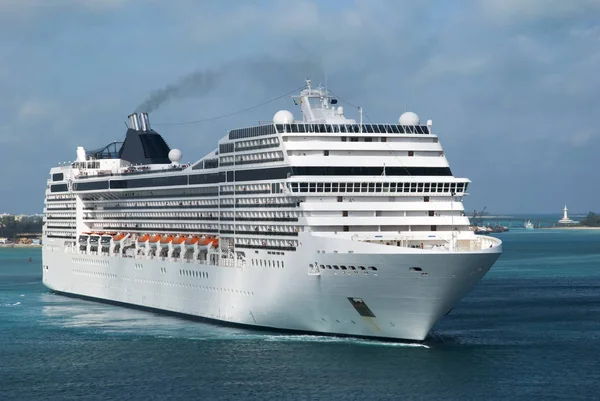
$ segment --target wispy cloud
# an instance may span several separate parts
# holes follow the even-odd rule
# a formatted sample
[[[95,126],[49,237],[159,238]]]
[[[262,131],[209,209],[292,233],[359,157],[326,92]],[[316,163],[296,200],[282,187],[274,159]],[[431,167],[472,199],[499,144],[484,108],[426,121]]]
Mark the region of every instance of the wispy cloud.
[[[153,123],[197,120],[247,108],[301,85],[305,77],[329,82],[329,87],[342,98],[363,106],[372,121],[394,121],[406,107],[419,113],[423,119],[432,118],[456,173],[472,178],[477,189],[467,202],[472,205],[487,204],[490,209],[513,211],[553,207],[546,193],[536,194],[531,181],[543,188],[566,174],[589,179],[589,165],[600,151],[595,118],[600,112],[600,36],[596,17],[600,11],[600,0],[470,0],[462,3],[439,0],[388,1],[384,0],[327,1],[303,0],[291,2],[274,0],[211,2],[184,0],[173,2],[130,0],[0,0],[0,93],[0,140],[8,150],[2,163],[13,164],[19,155],[32,152],[31,143],[43,148],[25,179],[42,183],[49,167],[59,160],[71,159],[76,145],[92,147],[123,137],[123,118],[145,99],[165,101],[152,117]],[[165,135],[191,159],[201,157],[227,129],[269,119],[278,108],[292,108],[291,103],[282,100],[253,112],[199,126],[160,127]],[[213,72],[218,82],[207,91],[194,91],[194,79]],[[28,201],[11,206],[38,210],[42,198],[26,194]],[[513,198],[514,190],[532,193],[526,201]],[[17,185],[17,177],[5,177],[5,189]],[[593,207],[580,200],[582,210]],[[569,159],[569,171],[561,167]],[[356,113],[349,106],[346,114]]]

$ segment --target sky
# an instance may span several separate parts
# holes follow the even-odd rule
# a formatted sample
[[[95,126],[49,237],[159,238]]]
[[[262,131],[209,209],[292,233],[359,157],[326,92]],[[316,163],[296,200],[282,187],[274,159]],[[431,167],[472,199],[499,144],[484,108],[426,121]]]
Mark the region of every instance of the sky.
[[[357,105],[363,106],[366,122],[394,123],[405,109],[418,113],[422,121],[431,119],[455,175],[473,180],[464,204],[468,210],[487,208],[490,213],[555,213],[560,217],[565,201],[572,213],[600,212],[600,131],[600,0],[464,0],[456,3],[445,0],[339,0],[203,1],[181,0],[0,0],[0,181],[0,213],[41,213],[48,170],[60,162],[74,161],[76,147],[97,148],[124,137],[126,116],[164,88],[177,88],[174,96],[150,113],[150,123],[174,147],[182,150],[184,163],[198,160],[229,130],[269,120],[278,109],[290,109],[299,119],[300,113],[287,96],[259,107],[254,107],[303,86],[305,77],[327,85],[341,100],[348,117],[358,118]],[[253,110],[196,124],[172,125],[168,124],[209,119],[249,108]],[[196,86],[212,78],[211,85]]]

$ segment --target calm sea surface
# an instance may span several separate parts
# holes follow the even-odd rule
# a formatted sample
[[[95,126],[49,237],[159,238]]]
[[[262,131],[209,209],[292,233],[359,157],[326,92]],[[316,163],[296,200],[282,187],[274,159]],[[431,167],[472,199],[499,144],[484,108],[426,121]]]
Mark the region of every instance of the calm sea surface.
[[[453,312],[439,323],[424,346],[326,337],[282,334],[224,327],[50,294],[41,284],[41,253],[39,249],[0,249],[0,400],[91,400],[124,399],[158,400],[197,399],[207,400],[234,399],[276,400],[291,399],[391,400],[396,399],[600,399],[600,231],[514,230],[497,236],[504,240],[504,254],[489,274]]]

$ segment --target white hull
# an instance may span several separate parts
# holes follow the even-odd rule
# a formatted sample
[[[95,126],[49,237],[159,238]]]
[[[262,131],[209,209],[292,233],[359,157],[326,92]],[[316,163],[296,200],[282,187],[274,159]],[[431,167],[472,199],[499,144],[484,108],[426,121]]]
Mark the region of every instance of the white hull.
[[[501,253],[501,246],[475,251],[448,252],[394,247],[329,238],[325,239],[306,235],[298,252],[283,252],[278,256],[263,250],[247,250],[248,263],[243,267],[228,267],[168,260],[83,254],[62,248],[62,241],[48,239],[43,248],[43,283],[50,289],[61,292],[246,325],[310,332],[414,340],[423,340],[436,322],[456,305],[488,271]],[[375,266],[377,270],[354,271],[330,270],[310,271],[309,264]],[[348,298],[361,298],[375,317],[362,316]],[[252,265],[250,259],[266,261],[262,266]],[[423,271],[410,270],[416,266]],[[266,267],[270,259],[272,267]]]

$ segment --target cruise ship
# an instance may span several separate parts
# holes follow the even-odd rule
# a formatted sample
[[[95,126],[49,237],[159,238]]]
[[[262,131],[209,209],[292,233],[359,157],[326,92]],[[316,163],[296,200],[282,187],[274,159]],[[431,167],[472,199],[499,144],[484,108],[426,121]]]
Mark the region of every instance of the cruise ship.
[[[293,100],[300,110],[279,110],[268,123],[230,130],[210,153],[192,163],[182,163],[182,151],[170,147],[159,133],[152,129],[146,112],[129,115],[125,139],[93,151],[78,146],[75,162],[51,168],[45,194],[45,219],[43,241],[43,284],[54,292],[249,326],[302,332],[419,341],[424,340],[436,322],[450,311],[478,283],[502,253],[501,240],[471,232],[462,202],[471,181],[454,176],[430,119],[424,125],[414,112],[404,112],[396,123],[375,124],[349,118],[329,90],[307,84]]]

